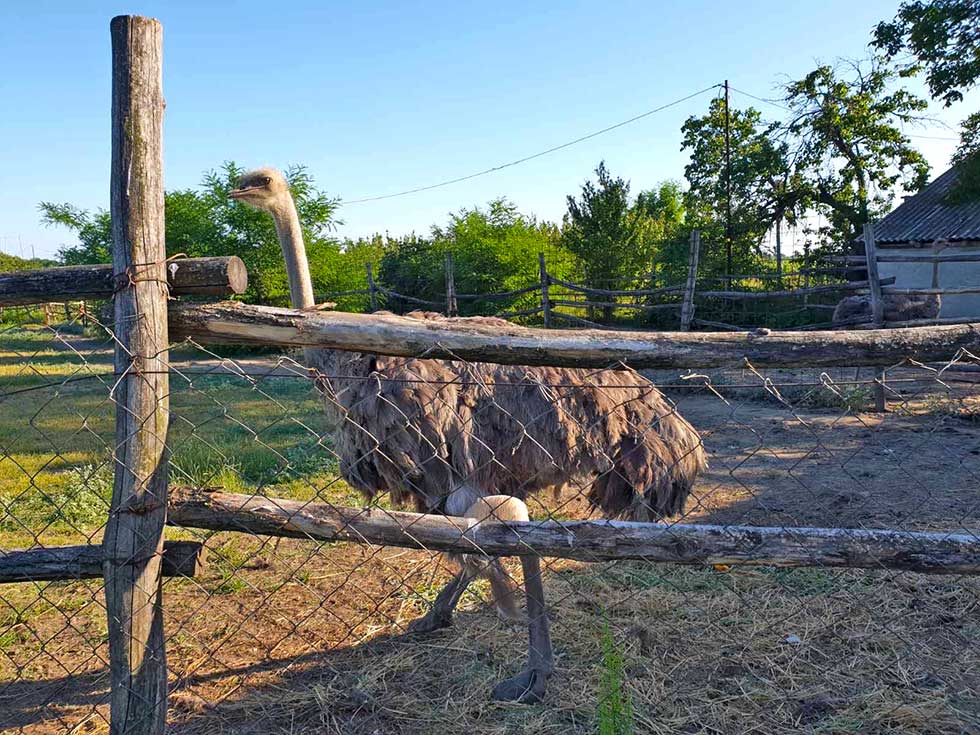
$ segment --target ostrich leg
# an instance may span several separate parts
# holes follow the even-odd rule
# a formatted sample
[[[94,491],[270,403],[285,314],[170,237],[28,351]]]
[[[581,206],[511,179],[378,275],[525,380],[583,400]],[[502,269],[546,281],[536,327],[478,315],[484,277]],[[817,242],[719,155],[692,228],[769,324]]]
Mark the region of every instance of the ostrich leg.
[[[412,622],[408,628],[408,633],[429,633],[450,626],[452,622],[452,614],[462,595],[473,580],[478,574],[478,570],[471,565],[463,563],[459,572],[438,594],[431,609],[422,617]]]
[[[517,605],[517,587],[497,558],[487,563],[463,558],[460,571],[439,593],[432,607],[426,615],[412,622],[408,629],[408,633],[426,633],[450,626],[452,622],[452,615],[462,595],[473,580],[480,575],[485,576],[489,579],[498,613],[502,619],[512,622],[526,622]]]
[[[527,603],[529,634],[529,651],[527,667],[517,675],[501,682],[494,688],[493,697],[499,701],[511,701],[523,703],[533,703],[541,701],[546,691],[547,681],[553,670],[553,656],[544,597],[539,558],[535,556],[522,556],[521,560],[524,573],[524,581]]]
[[[494,558],[487,566],[483,574],[490,582],[492,593],[498,616],[503,620],[514,623],[526,623],[527,619],[519,609],[518,600],[518,586],[507,572],[498,558]]]

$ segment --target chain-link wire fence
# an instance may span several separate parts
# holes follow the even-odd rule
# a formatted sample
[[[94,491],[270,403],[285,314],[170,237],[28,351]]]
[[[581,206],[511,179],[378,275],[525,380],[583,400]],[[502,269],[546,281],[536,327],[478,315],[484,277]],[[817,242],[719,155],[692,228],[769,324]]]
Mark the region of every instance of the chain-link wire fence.
[[[555,668],[547,682],[524,679],[544,699],[524,706],[494,701],[494,688],[528,666],[528,626],[523,563],[512,555],[490,564],[470,521],[442,521],[473,494],[502,493],[524,498],[532,520],[547,521],[557,539],[578,520],[613,515],[664,520],[678,531],[672,553],[683,556],[687,524],[716,527],[723,542],[748,527],[838,529],[840,549],[859,546],[865,529],[893,529],[895,542],[913,544],[915,560],[931,552],[921,532],[976,541],[980,526],[979,360],[962,352],[942,364],[903,363],[885,371],[888,413],[871,411],[876,368],[757,370],[749,366],[701,372],[526,368],[335,353],[313,355],[320,374],[312,379],[301,358],[183,342],[174,344],[169,352],[171,508],[167,539],[203,542],[208,558],[193,576],[167,576],[162,585],[171,728],[176,733],[812,732],[959,733],[980,730],[980,584],[975,576],[912,572],[893,561],[850,570],[848,554],[814,550],[801,567],[653,563],[650,559],[606,560],[616,538],[580,549],[576,559],[539,555]],[[40,310],[6,310],[0,332],[0,525],[4,549],[101,543],[112,490],[114,394],[111,333],[74,315],[45,325]],[[100,732],[108,730],[109,660],[103,583],[95,579],[0,584],[0,732]],[[465,563],[480,576],[443,593],[459,568],[440,549],[470,550]]]

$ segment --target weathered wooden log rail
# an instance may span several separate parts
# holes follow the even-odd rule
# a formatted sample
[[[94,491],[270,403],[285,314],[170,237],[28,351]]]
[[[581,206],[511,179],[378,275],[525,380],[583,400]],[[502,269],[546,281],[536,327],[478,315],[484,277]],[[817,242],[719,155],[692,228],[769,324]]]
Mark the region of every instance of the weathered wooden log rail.
[[[926,264],[939,263],[972,262],[980,262],[980,253],[973,252],[965,253],[917,255],[884,254],[876,253],[877,263],[922,263]],[[848,256],[830,256],[825,259],[831,262],[849,263],[865,265],[866,261],[865,255],[852,255]]]
[[[217,492],[184,487],[171,489],[168,523],[187,527],[329,541],[343,541],[462,553],[482,553],[493,556],[542,555],[590,562],[627,559],[684,564],[761,565],[787,567],[813,566],[903,570],[940,574],[980,574],[980,539],[976,535],[884,530],[731,526],[600,521],[486,522],[478,524],[472,519],[354,507]]]
[[[945,296],[975,294],[980,293],[980,286],[972,287],[950,288],[933,288],[929,287],[915,288],[887,287],[881,289],[882,294],[903,295],[941,295]]]
[[[585,308],[589,307],[621,309],[647,311],[670,310],[676,310],[682,307],[680,302],[661,304],[634,304],[615,302],[606,302],[586,300],[575,300],[551,298],[551,304],[555,306],[565,306],[577,308]]]
[[[77,545],[71,546],[0,550],[0,583],[80,580],[104,577],[104,564],[109,563],[101,545]],[[193,577],[201,574],[206,569],[206,550],[202,543],[191,541],[166,541],[163,550],[161,573],[165,577]],[[132,563],[126,558],[122,563]]]
[[[0,307],[95,299],[109,299],[117,289],[112,264],[58,267],[5,273],[0,273]],[[171,295],[227,296],[245,293],[248,285],[247,270],[242,260],[236,256],[220,257],[173,259],[166,266],[167,281]],[[133,280],[149,277],[137,266],[131,276]]]
[[[226,302],[200,305],[172,303],[169,310],[171,338],[190,338],[203,343],[320,347],[392,355],[517,364],[580,367],[614,367],[621,363],[633,368],[706,368],[738,365],[747,360],[759,367],[823,367],[855,365],[891,366],[911,357],[925,362],[949,360],[961,349],[980,352],[980,324],[955,325],[920,328],[849,331],[773,332],[765,335],[749,332],[640,332],[600,330],[545,330],[481,324],[479,320],[453,319],[423,321],[390,314],[360,314],[337,312],[310,312]]]
[[[680,285],[670,286],[653,289],[615,290],[589,287],[563,280],[550,274],[549,279],[550,283],[570,290],[588,294],[593,294],[603,296],[642,296],[657,295],[680,294],[685,290],[685,285]]]
[[[841,292],[866,290],[870,287],[867,281],[850,282],[779,291],[700,291],[697,295],[702,298],[714,298],[732,300],[762,300],[776,298],[785,298],[808,295],[814,295]],[[881,279],[881,284],[890,284],[895,282],[895,277]]]

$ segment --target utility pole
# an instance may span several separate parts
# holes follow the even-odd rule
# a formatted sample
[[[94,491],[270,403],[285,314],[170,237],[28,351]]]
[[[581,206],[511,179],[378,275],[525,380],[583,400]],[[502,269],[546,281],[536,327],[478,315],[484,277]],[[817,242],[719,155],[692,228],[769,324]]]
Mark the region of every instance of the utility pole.
[[[733,270],[732,253],[732,245],[731,176],[730,124],[729,83],[727,78],[724,83],[725,97],[725,150],[726,172],[725,178],[726,182],[726,285],[730,289],[732,284],[731,275]]]

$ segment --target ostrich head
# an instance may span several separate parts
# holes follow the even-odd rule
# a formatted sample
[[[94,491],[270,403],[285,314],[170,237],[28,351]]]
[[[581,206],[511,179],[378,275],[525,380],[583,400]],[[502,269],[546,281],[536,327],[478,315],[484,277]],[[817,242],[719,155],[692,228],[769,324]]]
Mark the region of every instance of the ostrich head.
[[[315,304],[301,225],[287,180],[277,169],[264,167],[244,173],[239,179],[235,188],[229,191],[228,196],[232,199],[268,213],[272,216],[285,262],[290,288],[291,305],[297,309],[311,308]]]
[[[292,202],[289,186],[283,174],[276,169],[269,167],[264,167],[244,173],[239,179],[236,187],[229,192],[228,196],[232,199],[242,202],[252,207],[268,212],[274,216],[288,207]]]

